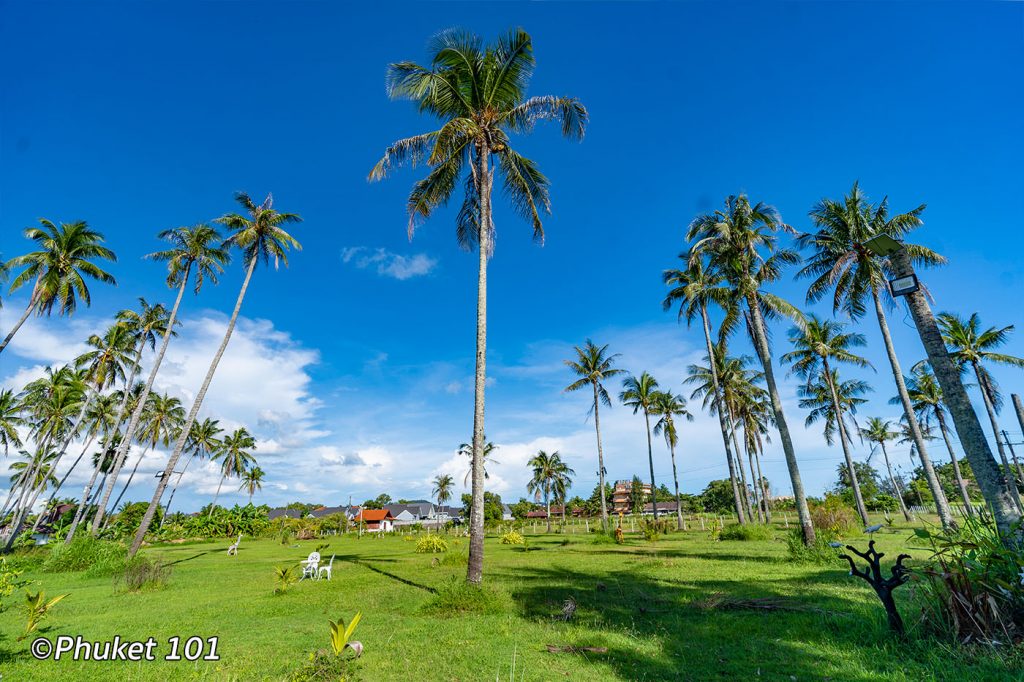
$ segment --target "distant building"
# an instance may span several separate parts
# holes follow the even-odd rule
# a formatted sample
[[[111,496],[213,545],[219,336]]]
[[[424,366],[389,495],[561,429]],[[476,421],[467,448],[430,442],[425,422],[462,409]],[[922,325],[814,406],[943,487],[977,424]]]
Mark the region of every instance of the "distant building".
[[[657,502],[657,509],[659,514],[675,514],[677,510],[677,504],[674,500],[667,502]],[[653,516],[654,507],[653,503],[645,503],[642,514],[646,516],[649,515]]]
[[[394,518],[388,509],[364,509],[353,519],[356,524],[362,523],[364,531],[371,532],[390,532],[394,530]]]
[[[617,514],[622,513],[624,514],[632,512],[632,480],[620,480],[615,482],[612,497],[612,513]],[[645,499],[651,497],[651,486],[648,484],[642,484],[643,491]]]

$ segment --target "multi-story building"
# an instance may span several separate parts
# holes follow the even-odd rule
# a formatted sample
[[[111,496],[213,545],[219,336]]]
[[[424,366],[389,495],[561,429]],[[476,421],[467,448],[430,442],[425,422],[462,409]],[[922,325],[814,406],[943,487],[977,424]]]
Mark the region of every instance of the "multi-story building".
[[[612,495],[612,514],[629,513],[632,511],[632,480],[620,480],[615,482]],[[642,484],[643,492],[645,500],[650,499],[651,491],[651,486],[648,484]]]

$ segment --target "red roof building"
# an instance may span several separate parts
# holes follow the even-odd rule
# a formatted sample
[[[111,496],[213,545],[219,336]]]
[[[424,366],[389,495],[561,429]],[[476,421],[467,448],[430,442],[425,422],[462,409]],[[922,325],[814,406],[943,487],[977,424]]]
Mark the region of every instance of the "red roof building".
[[[363,529],[368,532],[391,532],[394,527],[394,518],[390,511],[386,509],[364,509],[359,512],[354,519],[355,524],[363,524]]]

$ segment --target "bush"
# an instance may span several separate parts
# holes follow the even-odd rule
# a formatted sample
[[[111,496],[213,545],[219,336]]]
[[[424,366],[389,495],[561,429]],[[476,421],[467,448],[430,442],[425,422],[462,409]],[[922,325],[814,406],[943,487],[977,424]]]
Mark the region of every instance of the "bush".
[[[500,539],[500,543],[506,545],[521,545],[525,544],[525,539],[522,534],[514,530],[512,530],[502,535]]]
[[[127,565],[123,571],[115,577],[115,585],[122,584],[127,591],[136,592],[146,588],[157,589],[166,585],[170,577],[172,571],[171,567],[142,555],[136,555]]]
[[[41,567],[42,571],[55,573],[85,571],[88,576],[109,575],[123,571],[127,565],[128,548],[119,542],[100,540],[84,533],[75,537],[69,546],[62,543],[55,544]]]
[[[660,534],[668,534],[670,527],[669,522],[665,519],[656,520],[652,518],[645,517],[640,519],[639,527],[642,534],[647,541],[653,542],[658,540]]]
[[[466,566],[468,563],[468,554],[463,552],[450,552],[444,554],[438,561],[438,565],[447,566]]]
[[[416,541],[415,551],[418,553],[442,553],[447,551],[449,547],[447,541],[438,535],[425,535]]]
[[[507,613],[511,607],[510,599],[507,595],[488,585],[474,585],[459,577],[454,577],[438,587],[433,599],[423,606],[423,612],[434,614],[474,613],[485,614],[498,614]]]
[[[774,539],[774,530],[771,526],[763,524],[732,524],[722,529],[719,535],[719,540],[754,541],[770,541]]]
[[[869,511],[893,512],[898,509],[898,503],[895,497],[882,493],[880,493],[871,500],[866,502],[866,506]]]
[[[606,533],[598,529],[592,533],[591,543],[596,545],[611,544],[615,544],[616,540],[613,533]]]
[[[786,537],[787,552],[792,560],[802,563],[809,563],[821,565],[841,564],[844,560],[839,557],[839,549],[828,544],[837,540],[837,536],[826,529],[818,529],[816,535],[816,543],[810,547],[804,543],[802,528],[793,528]]]
[[[811,512],[812,522],[816,530],[826,531],[834,537],[840,537],[854,528],[856,516],[854,510],[847,505],[838,495],[827,494],[823,502],[812,507]]]
[[[930,532],[919,528],[914,531],[916,536],[927,540],[933,552],[929,564],[913,573],[923,599],[922,617],[926,627],[934,632],[950,635],[958,641],[990,644],[1019,642],[1024,629],[1024,589],[1019,552],[1003,546],[993,523],[967,517],[958,530]]]

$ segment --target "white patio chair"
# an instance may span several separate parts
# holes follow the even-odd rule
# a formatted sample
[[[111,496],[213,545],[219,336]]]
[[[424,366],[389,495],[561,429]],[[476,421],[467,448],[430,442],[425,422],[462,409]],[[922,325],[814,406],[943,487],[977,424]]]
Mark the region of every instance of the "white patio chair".
[[[303,571],[300,580],[307,578],[316,578],[320,560],[320,554],[317,552],[311,552],[306,560],[300,561],[300,563],[303,567]]]
[[[317,572],[317,579],[320,579],[325,573],[329,581],[332,576],[332,567],[335,556],[333,553],[330,559],[328,565],[324,566],[319,566]]]

